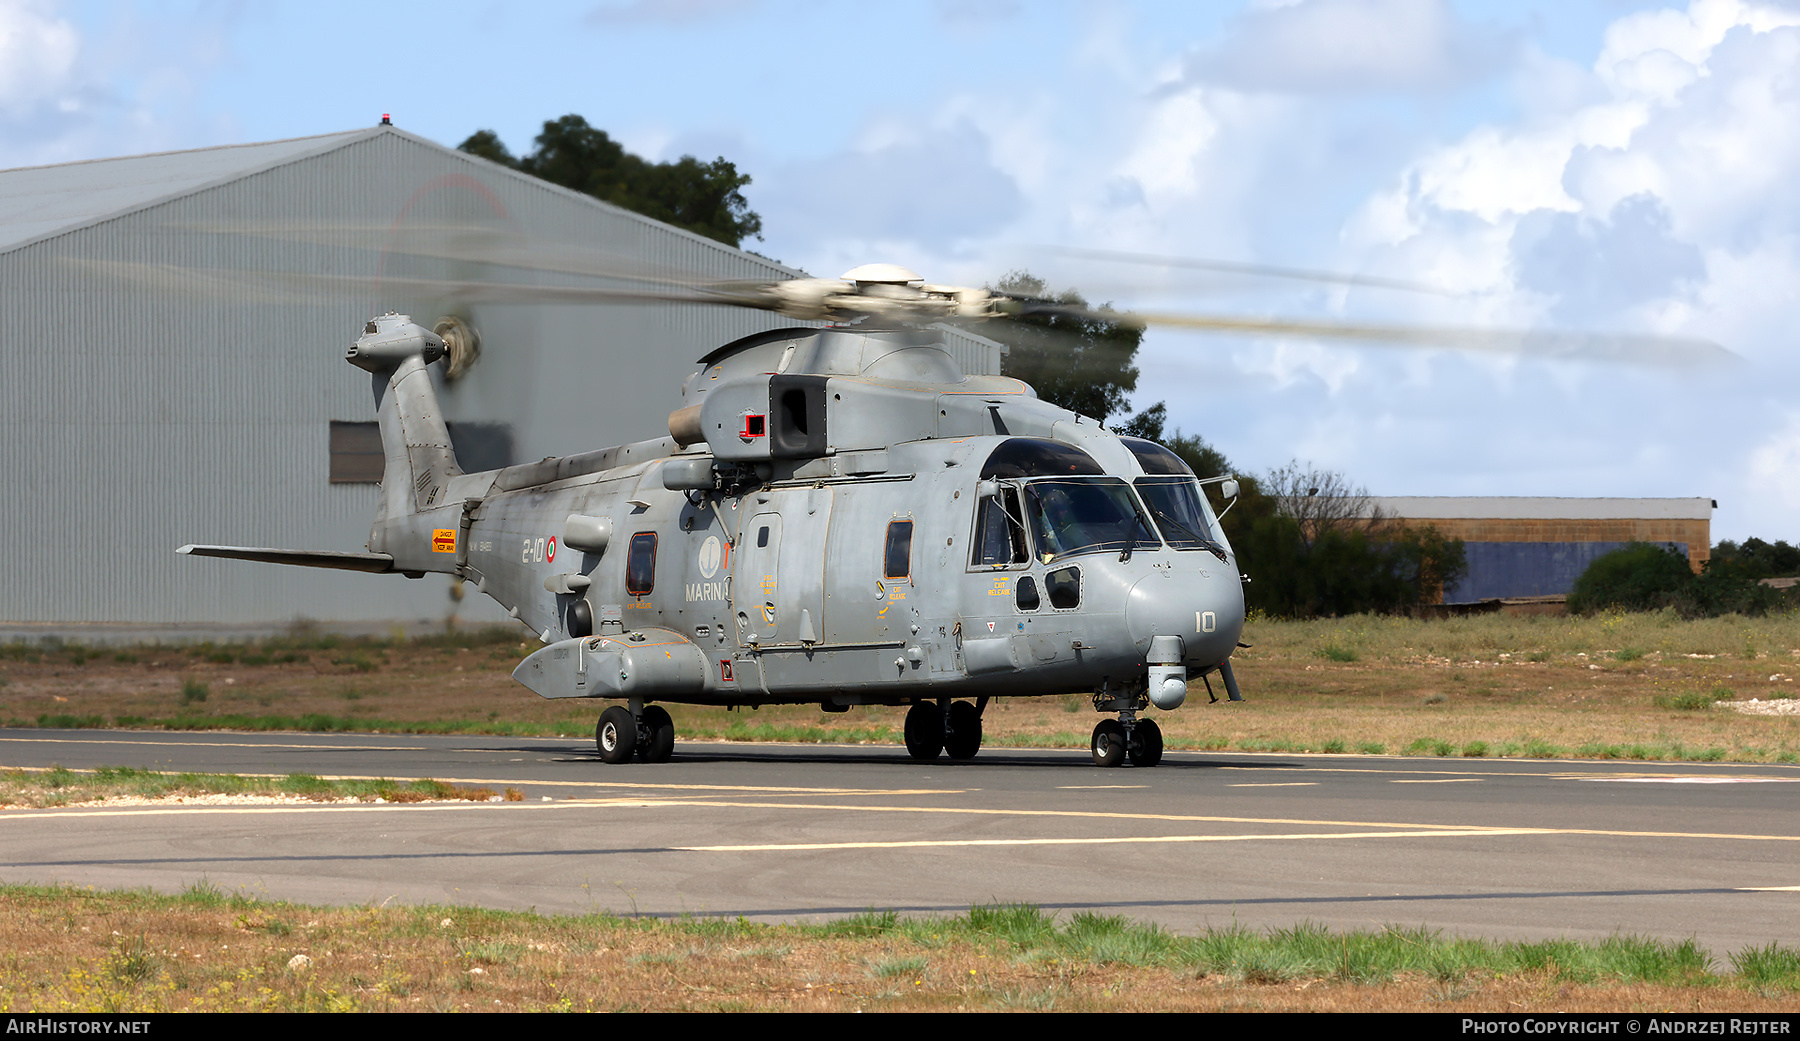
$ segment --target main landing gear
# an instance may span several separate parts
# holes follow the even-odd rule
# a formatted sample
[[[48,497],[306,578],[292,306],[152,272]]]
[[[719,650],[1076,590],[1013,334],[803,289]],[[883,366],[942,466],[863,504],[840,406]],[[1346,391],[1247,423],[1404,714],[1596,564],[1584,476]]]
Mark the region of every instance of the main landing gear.
[[[634,699],[630,708],[616,705],[608,708],[600,715],[596,730],[596,745],[602,761],[609,763],[627,763],[635,756],[645,762],[665,762],[671,758],[675,739],[674,723],[666,710],[657,705],[644,706]]]
[[[935,759],[941,751],[947,752],[951,759],[961,761],[972,759],[979,750],[982,738],[982,716],[987,700],[984,696],[974,704],[964,701],[952,702],[948,697],[936,703],[920,701],[913,704],[905,718],[904,728],[905,744],[912,758],[926,761]]]
[[[1098,767],[1119,767],[1128,759],[1133,766],[1148,767],[1159,765],[1163,754],[1163,741],[1160,728],[1154,720],[1139,718],[1139,713],[1149,706],[1147,694],[1139,692],[1134,694],[1097,693],[1093,699],[1096,712],[1118,711],[1119,719],[1103,719],[1094,728],[1090,743],[1093,760]]]

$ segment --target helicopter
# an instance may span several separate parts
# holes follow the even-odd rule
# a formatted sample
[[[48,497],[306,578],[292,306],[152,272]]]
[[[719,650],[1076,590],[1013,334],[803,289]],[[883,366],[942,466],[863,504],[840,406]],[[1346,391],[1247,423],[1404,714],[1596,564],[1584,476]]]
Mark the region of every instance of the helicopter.
[[[344,357],[369,374],[386,466],[366,553],[188,544],[182,554],[417,577],[440,572],[473,584],[537,634],[543,646],[521,660],[512,677],[541,697],[616,701],[599,714],[594,743],[604,763],[668,761],[676,728],[663,703],[743,707],[815,703],[829,713],[861,705],[905,706],[904,743],[913,759],[971,760],[981,748],[983,713],[993,697],[1089,694],[1101,718],[1089,739],[1095,765],[1155,767],[1164,755],[1160,727],[1144,712],[1180,708],[1192,682],[1219,678],[1232,702],[1243,698],[1231,664],[1245,625],[1243,574],[1204,487],[1230,506],[1239,490],[1229,474],[1202,478],[1169,449],[1041,400],[1022,380],[962,373],[933,323],[1090,311],[996,290],[931,285],[906,268],[876,263],[831,278],[706,285],[648,297],[756,308],[826,325],[782,328],[742,337],[699,358],[663,437],[469,474],[457,466],[430,366],[453,363],[464,329],[440,324],[434,331],[395,311],[370,319]],[[1518,350],[1517,334],[1162,317],[1169,323]],[[1585,353],[1692,350],[1652,337],[1578,344]],[[1574,343],[1550,339],[1538,349],[1567,353]]]

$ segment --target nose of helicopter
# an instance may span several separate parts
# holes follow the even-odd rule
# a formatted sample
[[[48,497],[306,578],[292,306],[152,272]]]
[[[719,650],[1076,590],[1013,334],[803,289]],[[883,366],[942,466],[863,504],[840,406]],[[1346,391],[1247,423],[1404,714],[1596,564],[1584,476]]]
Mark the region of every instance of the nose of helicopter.
[[[1242,588],[1236,574],[1221,566],[1194,570],[1168,569],[1140,579],[1132,586],[1127,603],[1126,620],[1131,637],[1140,651],[1148,650],[1152,636],[1178,636],[1183,640],[1183,658],[1188,664],[1216,665],[1232,653],[1241,635],[1244,619]]]

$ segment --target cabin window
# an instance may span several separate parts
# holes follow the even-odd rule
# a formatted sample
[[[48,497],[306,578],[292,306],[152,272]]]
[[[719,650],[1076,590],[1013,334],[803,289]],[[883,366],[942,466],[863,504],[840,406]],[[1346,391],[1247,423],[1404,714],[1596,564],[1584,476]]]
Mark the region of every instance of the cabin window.
[[[764,525],[759,527],[756,543],[757,548],[767,548],[769,544],[771,530],[769,526]]]
[[[1067,567],[1048,573],[1045,577],[1045,584],[1052,607],[1059,610],[1069,610],[1079,606],[1080,596],[1080,573],[1077,568]]]
[[[626,570],[626,586],[628,594],[635,596],[649,595],[653,591],[657,536],[654,532],[642,532],[632,536],[629,545]]]
[[[1016,605],[1022,611],[1037,611],[1040,606],[1040,597],[1035,579],[1031,575],[1020,576],[1016,589]]]
[[[1000,494],[982,499],[977,508],[977,529],[973,544],[971,564],[978,567],[1002,567],[1024,564],[1029,560],[1017,490],[1006,487]]]
[[[911,519],[892,521],[888,526],[884,557],[884,579],[906,579],[910,574],[910,555],[914,523]]]

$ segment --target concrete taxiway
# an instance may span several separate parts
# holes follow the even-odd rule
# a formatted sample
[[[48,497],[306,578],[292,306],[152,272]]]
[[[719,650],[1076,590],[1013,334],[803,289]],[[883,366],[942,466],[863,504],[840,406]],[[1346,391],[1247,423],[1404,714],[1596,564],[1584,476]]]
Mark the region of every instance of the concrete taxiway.
[[[1398,924],[1494,938],[1603,937],[1618,933],[1698,940],[1719,954],[1800,936],[1800,769],[1778,766],[1172,753],[1158,769],[1094,769],[1085,752],[988,749],[970,763],[913,763],[900,748],[681,743],[669,764],[606,766],[580,740],[445,736],[186,733],[0,730],[0,764],[10,767],[115,765],[174,771],[424,778],[520,788],[523,803],[0,810],[0,880],[175,890],[201,882],[287,900],[334,903],[400,901],[792,920],[891,908],[907,913],[959,913],[976,903],[1029,902],[1054,910],[1121,914],[1184,931],[1236,923],[1261,929],[1310,921],[1341,930]]]

